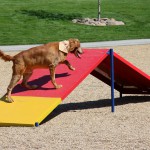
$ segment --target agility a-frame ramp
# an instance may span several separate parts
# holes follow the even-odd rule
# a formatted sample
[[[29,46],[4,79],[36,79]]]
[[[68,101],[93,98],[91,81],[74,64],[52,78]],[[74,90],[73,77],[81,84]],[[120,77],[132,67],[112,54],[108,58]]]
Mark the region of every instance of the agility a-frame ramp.
[[[70,54],[67,59],[71,62],[70,63],[77,69],[74,71],[69,70],[65,65],[61,65],[56,68],[56,79],[57,83],[62,84],[63,88],[55,90],[50,80],[49,69],[39,69],[35,70],[28,84],[38,84],[39,88],[35,90],[29,90],[25,89],[18,84],[14,89],[12,96],[15,102],[13,103],[6,103],[1,97],[0,106],[0,126],[38,126],[46,117],[48,115],[69,95],[78,85],[81,81],[85,79],[87,75],[91,74],[102,81],[111,86],[111,92],[112,112],[114,112],[115,101],[114,98],[114,88],[122,94],[119,95],[126,94],[150,94],[150,76],[146,74],[124,59],[117,54],[112,51],[114,50],[100,49],[84,49],[84,53],[81,59],[76,58]]]

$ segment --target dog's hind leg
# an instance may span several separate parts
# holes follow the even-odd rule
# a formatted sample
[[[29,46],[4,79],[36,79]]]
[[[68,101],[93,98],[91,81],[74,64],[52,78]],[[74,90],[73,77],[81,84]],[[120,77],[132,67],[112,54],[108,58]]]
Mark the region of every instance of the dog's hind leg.
[[[20,64],[14,64],[12,68],[13,69],[12,78],[9,85],[7,89],[6,97],[6,101],[11,103],[12,101],[13,103],[13,99],[11,97],[11,93],[13,89],[16,85],[17,83],[21,78],[22,74],[24,73],[25,69],[24,65]]]
[[[13,98],[12,100],[11,95],[12,90],[20,79],[21,79],[21,75],[13,75],[9,85],[7,89],[6,97],[6,101],[11,103],[12,101],[13,103]]]
[[[22,86],[27,88],[28,89],[35,89],[39,87],[36,85],[28,85],[28,83],[27,83],[29,79],[33,73],[33,70],[27,70],[29,71],[25,71],[25,73],[23,75],[23,79],[21,84]]]

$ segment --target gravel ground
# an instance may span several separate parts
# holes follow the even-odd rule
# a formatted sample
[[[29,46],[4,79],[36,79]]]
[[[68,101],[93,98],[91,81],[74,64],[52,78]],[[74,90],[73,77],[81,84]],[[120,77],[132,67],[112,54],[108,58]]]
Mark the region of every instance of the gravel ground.
[[[115,90],[116,104],[116,108],[115,113],[111,113],[110,102],[110,87],[95,78],[90,74],[63,102],[63,103],[56,108],[51,115],[48,116],[41,126],[37,127],[0,127],[0,150],[33,150],[37,149],[42,150],[108,150],[150,150],[150,95],[123,95],[123,97],[120,101],[119,97],[119,93]],[[113,47],[116,52],[139,68],[145,72],[145,73],[150,74],[150,61],[148,56],[150,56],[150,44],[146,45],[130,46],[123,46]],[[11,76],[11,69],[12,63],[10,62],[5,63],[0,59],[0,96],[3,96],[9,83]],[[6,52],[12,55],[17,52]]]

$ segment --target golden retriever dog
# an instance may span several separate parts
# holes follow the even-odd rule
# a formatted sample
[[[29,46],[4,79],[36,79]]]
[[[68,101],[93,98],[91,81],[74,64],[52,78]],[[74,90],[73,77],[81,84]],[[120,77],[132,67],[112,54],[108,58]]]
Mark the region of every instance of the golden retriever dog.
[[[4,60],[5,61],[12,61],[13,65],[12,70],[13,68],[12,78],[9,85],[7,89],[6,98],[7,101],[11,103],[13,100],[11,97],[11,93],[13,89],[17,83],[21,78],[23,76],[22,82],[21,85],[29,89],[36,89],[38,85],[34,85],[30,86],[27,82],[33,72],[33,69],[38,68],[49,68],[50,72],[51,81],[55,88],[61,88],[62,86],[63,85],[58,85],[55,80],[55,69],[58,64],[65,64],[67,65],[69,69],[74,70],[76,69],[66,60],[66,57],[69,52],[75,54],[75,56],[80,58],[80,54],[84,53],[83,52],[80,46],[80,41],[77,39],[69,39],[69,40],[57,42],[52,42],[39,46],[28,49],[19,53],[14,56],[7,55],[0,51],[0,58]]]

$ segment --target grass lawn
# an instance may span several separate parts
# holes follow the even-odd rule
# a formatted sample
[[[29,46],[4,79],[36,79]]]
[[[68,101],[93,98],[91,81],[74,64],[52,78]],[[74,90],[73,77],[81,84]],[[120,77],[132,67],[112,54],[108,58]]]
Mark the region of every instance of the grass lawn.
[[[126,26],[113,26],[99,27],[74,24],[70,21],[74,18],[89,17],[97,17],[97,0],[21,0],[0,0],[0,45],[15,44],[34,44],[45,43],[51,41],[57,41],[66,39],[71,38],[79,38],[82,42],[99,41],[116,40],[135,39],[139,39],[150,38],[150,0],[101,0],[101,17],[115,18],[116,20],[120,20],[125,22]]]

